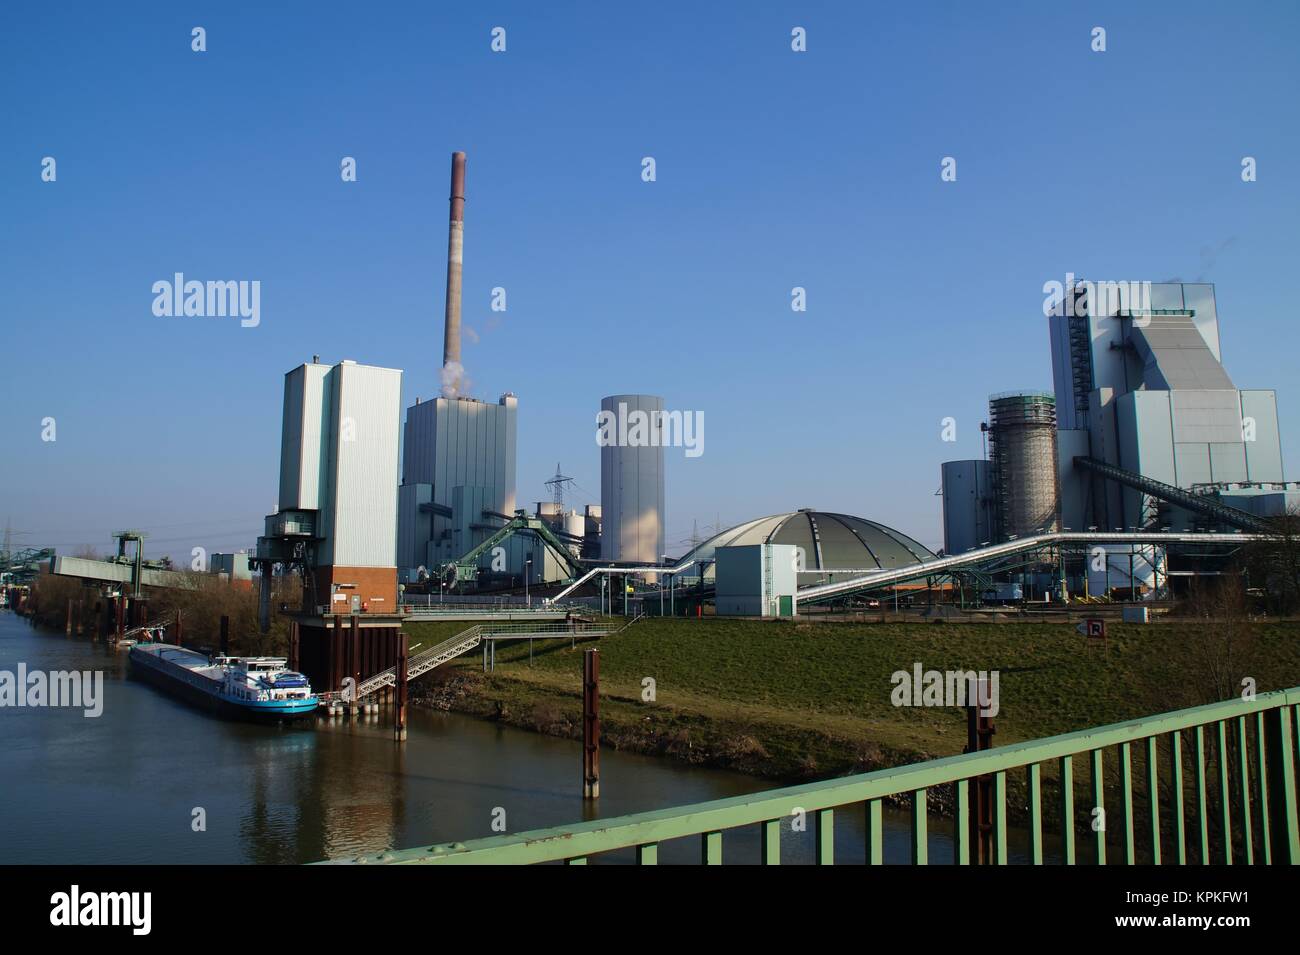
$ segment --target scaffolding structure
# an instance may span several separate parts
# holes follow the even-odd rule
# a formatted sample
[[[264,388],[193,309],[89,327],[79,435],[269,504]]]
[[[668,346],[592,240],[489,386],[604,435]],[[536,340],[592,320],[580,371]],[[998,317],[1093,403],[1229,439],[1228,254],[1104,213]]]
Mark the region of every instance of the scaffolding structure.
[[[1040,392],[1010,392],[990,397],[989,439],[995,498],[997,540],[1057,531],[1059,508],[1059,479],[1057,465],[1056,404],[1054,395]]]

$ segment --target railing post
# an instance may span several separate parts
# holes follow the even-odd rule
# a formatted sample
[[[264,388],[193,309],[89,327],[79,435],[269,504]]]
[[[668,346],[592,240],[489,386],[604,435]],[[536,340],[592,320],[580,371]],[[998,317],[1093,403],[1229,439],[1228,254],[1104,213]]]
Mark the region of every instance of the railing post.
[[[1279,861],[1291,865],[1300,864],[1300,825],[1297,820],[1296,777],[1292,720],[1295,709],[1292,705],[1283,704],[1268,713],[1265,721],[1269,802],[1270,846]]]
[[[1067,865],[1075,864],[1074,800],[1073,795],[1073,756],[1067,755],[1059,759],[1059,772],[1063,863]]]
[[[761,824],[761,865],[780,865],[780,819],[766,821]]]
[[[865,807],[866,815],[866,860],[868,865],[883,865],[883,803],[880,798],[868,800]]]
[[[923,787],[912,792],[911,807],[911,860],[913,865],[928,865],[927,791]]]

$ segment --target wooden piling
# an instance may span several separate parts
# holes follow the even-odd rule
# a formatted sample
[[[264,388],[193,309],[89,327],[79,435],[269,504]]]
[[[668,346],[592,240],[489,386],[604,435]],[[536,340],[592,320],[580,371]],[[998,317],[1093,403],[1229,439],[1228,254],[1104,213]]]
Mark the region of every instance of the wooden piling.
[[[181,612],[178,608],[175,617],[175,643],[177,646],[181,646],[183,641],[183,628]]]
[[[65,635],[71,636],[73,630],[73,601],[69,597],[66,602],[65,617]]]
[[[330,673],[330,690],[343,690],[343,613],[334,613],[334,629],[330,631],[330,639],[329,643],[330,653],[329,665]]]
[[[974,778],[974,804],[970,819],[970,839],[975,848],[975,858],[971,861],[980,866],[993,863],[994,813],[992,788],[993,780],[992,775],[984,774]],[[992,739],[996,731],[992,719],[981,712],[980,702],[988,698],[982,680],[974,689],[976,696],[975,705],[967,705],[967,720],[968,742],[964,752],[982,752],[992,748]]]
[[[584,799],[599,799],[599,753],[600,729],[598,709],[599,687],[599,651],[595,649],[584,650],[583,665],[583,763],[582,794]]]
[[[352,613],[350,620],[350,630],[347,643],[347,676],[352,679],[354,695],[353,702],[360,703],[359,699],[355,694],[356,688],[360,681],[358,672],[359,660],[359,616]]]
[[[396,695],[394,710],[395,715],[394,730],[394,739],[403,742],[407,737],[408,662],[408,636],[400,630],[397,634]]]
[[[228,615],[223,615],[220,617],[219,630],[219,647],[221,655],[228,655],[229,651],[229,628],[230,620]]]

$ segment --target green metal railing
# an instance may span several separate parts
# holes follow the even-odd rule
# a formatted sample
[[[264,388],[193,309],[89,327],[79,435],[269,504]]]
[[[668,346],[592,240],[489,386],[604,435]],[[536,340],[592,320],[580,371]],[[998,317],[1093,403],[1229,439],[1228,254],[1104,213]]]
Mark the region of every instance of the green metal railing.
[[[972,862],[972,795],[985,779],[992,797],[991,863],[1007,864],[1009,773],[1024,771],[1023,801],[1031,864],[1043,864],[1045,767],[1055,770],[1061,862],[1077,862],[1076,832],[1091,830],[1092,862],[1106,863],[1108,842],[1115,844],[1124,862],[1300,863],[1300,826],[1297,822],[1296,747],[1300,734],[1300,687],[1095,728],[866,774],[650,812],[450,844],[387,852],[354,860],[367,863],[522,864],[556,861],[581,865],[594,855],[632,847],[638,864],[655,864],[661,843],[682,838],[698,838],[702,863],[721,864],[723,830],[758,826],[763,864],[779,864],[781,821],[800,811],[814,822],[816,863],[833,864],[835,810],[865,803],[867,863],[883,863],[885,799],[902,796],[910,805],[910,854],[913,865],[929,862],[927,794],[937,787],[954,786],[953,862]],[[1119,802],[1119,825],[1078,826],[1077,810],[1094,819],[1110,798]],[[1090,783],[1085,800],[1076,805],[1076,771],[1086,767]],[[1133,755],[1136,748],[1145,774],[1135,780]],[[1108,775],[1108,751],[1116,761]]]

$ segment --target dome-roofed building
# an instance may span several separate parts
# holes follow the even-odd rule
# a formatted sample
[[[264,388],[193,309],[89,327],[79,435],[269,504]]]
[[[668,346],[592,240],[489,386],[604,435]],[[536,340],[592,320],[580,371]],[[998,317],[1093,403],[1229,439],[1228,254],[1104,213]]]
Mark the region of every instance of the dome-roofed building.
[[[682,560],[695,559],[696,564],[684,572],[681,577],[697,576],[703,566],[706,581],[712,579],[716,548],[767,543],[793,545],[803,548],[804,569],[799,578],[801,585],[808,585],[820,579],[830,580],[842,574],[908,566],[936,560],[937,555],[910,537],[885,525],[859,517],[837,513],[803,509],[797,511],[755,519],[720,532],[692,550]]]

